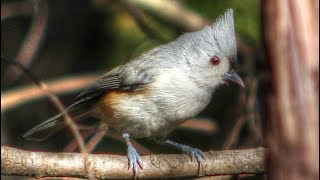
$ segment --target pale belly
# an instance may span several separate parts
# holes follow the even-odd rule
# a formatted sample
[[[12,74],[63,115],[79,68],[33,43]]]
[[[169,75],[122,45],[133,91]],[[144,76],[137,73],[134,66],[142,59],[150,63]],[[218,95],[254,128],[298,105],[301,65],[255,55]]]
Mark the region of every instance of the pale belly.
[[[172,76],[170,77],[161,77],[148,88],[148,90],[134,93],[130,93],[122,92],[124,93],[114,92],[108,93],[102,100],[96,111],[96,115],[111,127],[117,130],[121,133],[127,133],[134,137],[138,137],[163,136],[176,128],[177,126],[190,118],[195,116],[207,106],[211,98],[211,94],[198,88],[189,82],[177,81],[179,80],[173,81],[178,83],[172,83],[169,78],[172,80]],[[187,87],[185,83],[189,83]]]
[[[168,105],[169,102],[161,101],[163,102],[156,101],[156,102],[151,99],[139,95],[133,96],[125,96],[122,98],[118,99],[117,103],[112,104],[108,109],[112,109],[112,113],[105,111],[105,106],[100,106],[99,114],[98,117],[108,124],[111,127],[121,133],[127,133],[134,137],[140,137],[161,136],[165,135],[176,128],[178,126],[185,121],[199,113],[205,106],[195,101],[186,103],[180,103],[180,107],[176,104]],[[100,110],[104,107],[104,111]]]

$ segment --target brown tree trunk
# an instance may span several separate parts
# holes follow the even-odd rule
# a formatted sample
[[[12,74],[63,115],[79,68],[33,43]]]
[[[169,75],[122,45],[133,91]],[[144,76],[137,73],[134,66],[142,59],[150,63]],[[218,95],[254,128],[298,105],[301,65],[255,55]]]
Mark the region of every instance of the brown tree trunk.
[[[273,92],[271,97],[268,97],[269,112],[265,132],[267,145],[270,149],[267,161],[269,179],[319,179],[319,74],[319,7],[318,0],[263,0],[262,7],[265,45],[268,60],[271,68]]]

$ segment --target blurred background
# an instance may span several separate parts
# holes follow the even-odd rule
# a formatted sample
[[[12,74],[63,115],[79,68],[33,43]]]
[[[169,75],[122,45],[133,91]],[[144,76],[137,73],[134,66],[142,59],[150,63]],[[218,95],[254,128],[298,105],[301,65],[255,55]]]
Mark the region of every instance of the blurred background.
[[[246,85],[245,90],[232,83],[222,87],[215,93],[209,106],[199,115],[171,133],[168,138],[206,151],[213,150],[252,148],[264,146],[262,135],[263,120],[265,109],[263,97],[270,92],[268,67],[262,48],[260,5],[260,1],[256,0],[202,0],[156,1],[136,0],[121,1],[111,0],[88,0],[68,1],[63,0],[29,1],[19,1],[1,0],[1,56],[19,61],[41,80],[48,83],[49,87],[54,87],[53,92],[60,97],[65,105],[69,105],[80,91],[105,72],[127,61],[152,48],[173,40],[183,33],[198,30],[204,26],[213,22],[229,8],[233,8],[235,19],[235,28],[237,36],[239,65],[238,70]],[[22,135],[31,128],[56,114],[57,110],[47,98],[39,93],[33,82],[19,70],[1,61],[1,144],[31,150],[61,152],[72,145],[73,138],[69,130],[65,129],[42,142],[33,142],[23,139]],[[105,135],[92,151],[94,153],[126,154],[126,145],[111,135]],[[180,153],[170,147],[159,145],[151,140],[139,138],[138,143],[153,153]],[[261,179],[263,175],[239,177],[245,179]],[[83,133],[88,141],[94,134],[85,130]],[[96,120],[90,119],[83,123],[87,125],[95,124]]]

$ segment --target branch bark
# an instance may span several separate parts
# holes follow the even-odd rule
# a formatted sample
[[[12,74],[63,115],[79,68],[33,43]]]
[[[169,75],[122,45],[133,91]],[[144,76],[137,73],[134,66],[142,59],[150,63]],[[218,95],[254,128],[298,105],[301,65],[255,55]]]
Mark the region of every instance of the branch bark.
[[[7,63],[16,67],[20,70],[34,82],[42,91],[56,107],[58,111],[63,115],[64,121],[66,125],[70,130],[78,144],[78,146],[82,154],[84,154],[84,161],[87,162],[87,156],[88,154],[85,145],[84,141],[79,131],[78,127],[73,121],[66,109],[59,98],[50,91],[46,85],[46,84],[40,81],[37,76],[36,76],[24,66],[19,62],[13,61],[3,58],[1,58],[2,61]],[[86,169],[88,176],[89,179],[93,179],[93,175],[91,170],[87,171],[88,170]]]
[[[35,85],[29,85],[31,86],[26,86],[18,88],[11,90],[5,91],[1,93],[1,111],[3,112],[8,110],[11,108],[17,107],[20,105],[39,98],[44,97],[45,97],[45,93]],[[79,90],[84,88],[87,86],[99,77],[97,72],[92,74],[88,74],[79,76],[71,76],[67,77],[59,78],[45,82],[48,88],[49,89],[50,89],[52,93],[57,94],[67,93]]]
[[[59,177],[63,176],[74,177],[87,178],[86,172],[90,171],[94,173],[95,177],[99,179],[128,179],[132,178],[132,170],[128,170],[128,161],[125,156],[113,155],[90,154],[86,155],[78,153],[59,153],[37,152],[26,151],[15,148],[5,146],[1,146],[1,175],[15,175],[39,177]],[[247,174],[264,173],[264,158],[265,148],[258,148],[256,149],[235,150],[221,151],[210,151],[205,153],[206,157],[206,161],[201,166],[199,176],[214,175],[237,174]],[[140,170],[138,174],[138,178],[158,178],[189,177],[196,176],[198,171],[198,165],[195,161],[191,161],[189,155],[179,154],[162,155],[143,156],[142,159],[144,169]],[[85,164],[85,158],[87,163]]]
[[[144,9],[149,10],[161,17],[169,21],[173,22],[179,26],[189,31],[199,30],[199,29],[208,24],[209,24],[209,21],[203,18],[203,17],[196,13],[190,10],[185,7],[180,3],[178,1],[166,0],[155,0],[151,1],[147,0],[130,0],[129,2],[134,4]]]
[[[268,162],[268,170],[272,172],[269,176],[270,179],[319,179],[319,71],[319,1],[315,0],[306,1],[292,0],[287,1],[265,0],[262,5],[264,26],[264,35],[267,54],[271,68],[273,88],[273,93],[272,97],[268,97],[269,103],[269,109],[266,133],[266,137],[267,145],[270,150],[270,156]]]
[[[12,17],[19,16],[29,16],[33,13],[34,9],[34,6],[32,1],[20,1],[16,2],[6,3],[1,4],[1,21],[5,20]]]
[[[12,11],[16,10],[20,10],[23,8],[27,8],[22,12],[28,11],[29,7],[25,5],[28,3],[32,4],[33,8],[33,18],[31,27],[28,32],[16,57],[15,60],[20,63],[26,67],[30,66],[37,55],[38,50],[41,46],[41,42],[44,40],[46,32],[48,17],[48,4],[46,0],[33,0],[31,1],[26,1],[26,3],[8,3],[8,5],[4,6],[4,9],[12,10]],[[14,66],[10,66],[5,72],[2,79],[7,83],[10,83],[15,80],[21,75],[21,71],[17,70]],[[11,14],[12,15],[18,15],[18,12],[13,12],[5,14],[7,15]],[[20,8],[16,7],[20,5]]]

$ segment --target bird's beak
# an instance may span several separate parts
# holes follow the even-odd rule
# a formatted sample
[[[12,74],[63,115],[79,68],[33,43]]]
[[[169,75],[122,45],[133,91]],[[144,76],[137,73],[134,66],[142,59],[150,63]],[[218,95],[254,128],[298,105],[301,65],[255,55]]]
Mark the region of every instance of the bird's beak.
[[[244,89],[245,87],[244,83],[241,78],[238,74],[239,73],[237,73],[233,70],[229,71],[231,72],[226,73],[223,77],[230,80],[243,87]]]

